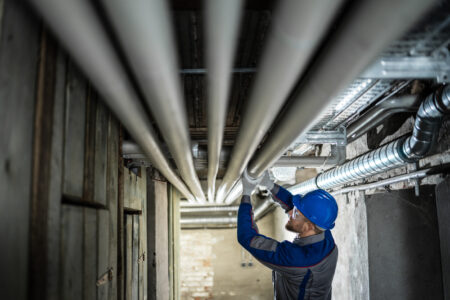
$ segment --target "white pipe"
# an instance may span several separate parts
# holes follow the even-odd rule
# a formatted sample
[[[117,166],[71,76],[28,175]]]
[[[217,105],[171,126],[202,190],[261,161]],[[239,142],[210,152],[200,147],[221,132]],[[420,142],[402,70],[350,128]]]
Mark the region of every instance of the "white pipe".
[[[207,43],[206,52],[206,58],[208,69],[207,79],[208,85],[207,89],[208,97],[207,101],[208,115],[208,202],[214,202],[215,192],[215,182],[219,166],[219,160],[222,144],[228,103],[232,69],[234,60],[234,54],[237,42],[237,38],[243,3],[243,0],[208,0],[206,3],[206,38]]]
[[[326,43],[307,76],[294,94],[293,102],[285,111],[286,113],[280,118],[280,122],[266,140],[264,144],[255,154],[247,169],[253,177],[259,177],[264,171],[275,163],[295,140],[299,136],[307,132],[318,120],[331,101],[338,93],[355,79],[376,57],[381,51],[413,25],[436,1],[432,0],[359,0],[351,2],[351,6],[341,22],[337,26],[334,33]]]
[[[285,0],[280,3],[273,20],[272,28],[267,45],[264,51],[259,70],[256,76],[254,85],[249,98],[246,111],[241,120],[240,128],[227,171],[219,188],[216,195],[217,202],[222,203],[225,198],[246,167],[251,157],[274,120],[295,84],[304,71],[307,65],[329,27],[343,1],[339,0]]]
[[[181,90],[180,81],[178,72],[176,51],[167,0],[141,0],[132,2],[120,0],[102,0],[105,9],[116,32],[141,89],[145,97],[147,104],[153,115],[182,177],[198,201],[205,202],[205,197],[195,170],[190,145],[187,116],[187,112]]]
[[[90,2],[86,0],[29,0],[31,2],[66,48],[102,96],[103,99],[151,160],[153,165],[189,200],[193,200],[193,196],[171,168],[160,148],[150,123],[139,100],[130,83],[113,47]]]

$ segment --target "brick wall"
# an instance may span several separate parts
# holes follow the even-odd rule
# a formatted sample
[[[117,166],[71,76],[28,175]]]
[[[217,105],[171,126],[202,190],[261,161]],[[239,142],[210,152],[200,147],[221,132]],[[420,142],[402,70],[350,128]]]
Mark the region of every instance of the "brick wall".
[[[180,274],[181,300],[226,299],[244,299],[265,300],[273,299],[273,289],[270,270],[251,257],[237,242],[236,229],[195,230],[182,230],[180,237]],[[273,215],[268,215],[258,222],[258,226],[262,234],[273,236]],[[245,266],[241,265],[244,261]]]

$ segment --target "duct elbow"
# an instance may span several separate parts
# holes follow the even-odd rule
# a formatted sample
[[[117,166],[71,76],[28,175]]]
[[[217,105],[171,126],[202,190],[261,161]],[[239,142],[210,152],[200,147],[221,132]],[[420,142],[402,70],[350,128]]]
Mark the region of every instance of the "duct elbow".
[[[401,149],[404,155],[406,161],[413,161],[421,158],[429,152],[432,146],[444,115],[450,113],[450,86],[444,86],[427,97],[422,103],[417,113],[412,135],[405,140]]]

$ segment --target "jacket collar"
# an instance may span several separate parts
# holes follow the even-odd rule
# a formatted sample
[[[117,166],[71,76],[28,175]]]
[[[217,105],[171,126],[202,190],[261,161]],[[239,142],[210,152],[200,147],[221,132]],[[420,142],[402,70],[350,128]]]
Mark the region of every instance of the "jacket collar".
[[[324,240],[325,236],[325,232],[322,232],[322,233],[306,237],[298,237],[294,239],[293,243],[294,243],[300,246],[304,246],[316,243],[321,241]]]

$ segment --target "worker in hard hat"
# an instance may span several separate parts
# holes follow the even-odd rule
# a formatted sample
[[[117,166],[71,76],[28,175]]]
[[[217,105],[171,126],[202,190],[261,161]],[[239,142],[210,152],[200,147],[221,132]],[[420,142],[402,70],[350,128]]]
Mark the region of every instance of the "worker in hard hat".
[[[338,209],[336,201],[330,194],[323,190],[316,190],[304,195],[293,195],[287,190],[273,182],[267,172],[260,178],[253,179],[245,171],[242,177],[243,192],[238,214],[238,240],[241,245],[263,264],[273,270],[274,299],[331,299],[331,287],[338,257],[338,250],[330,230],[334,227]],[[250,195],[258,184],[266,187],[272,192],[272,197],[285,211],[288,215],[289,219],[285,226],[287,230],[297,233],[297,237],[292,242],[286,241],[280,242],[260,234],[254,220]]]

